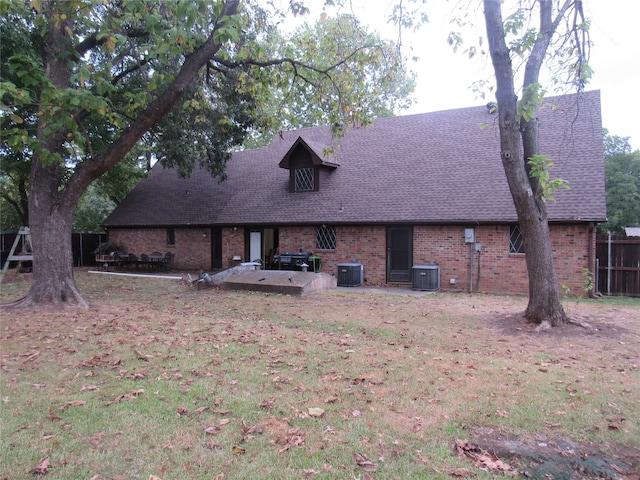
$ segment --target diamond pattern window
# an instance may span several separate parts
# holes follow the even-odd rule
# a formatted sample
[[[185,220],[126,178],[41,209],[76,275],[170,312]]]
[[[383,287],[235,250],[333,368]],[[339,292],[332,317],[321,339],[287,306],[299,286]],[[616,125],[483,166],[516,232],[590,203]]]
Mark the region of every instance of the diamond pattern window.
[[[510,225],[509,249],[509,253],[516,254],[524,254],[525,252],[524,243],[521,231],[519,225]]]
[[[336,227],[324,225],[316,228],[316,248],[320,250],[336,250]]]
[[[295,170],[295,192],[308,191],[313,191],[315,187],[314,174],[314,168],[301,168]]]

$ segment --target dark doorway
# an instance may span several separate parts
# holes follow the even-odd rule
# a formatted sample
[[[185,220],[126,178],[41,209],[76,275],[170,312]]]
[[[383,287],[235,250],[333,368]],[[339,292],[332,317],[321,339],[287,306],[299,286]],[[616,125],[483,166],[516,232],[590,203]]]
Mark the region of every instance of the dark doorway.
[[[211,269],[220,269],[223,267],[222,250],[222,229],[219,227],[211,227]]]
[[[388,227],[387,232],[387,282],[407,282],[411,281],[412,255],[412,227],[408,226],[401,226],[397,227]]]

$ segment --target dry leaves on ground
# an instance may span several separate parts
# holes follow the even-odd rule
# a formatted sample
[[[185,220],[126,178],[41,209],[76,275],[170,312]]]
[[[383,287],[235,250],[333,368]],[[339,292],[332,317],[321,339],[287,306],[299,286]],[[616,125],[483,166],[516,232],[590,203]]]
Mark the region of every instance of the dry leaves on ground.
[[[50,466],[50,461],[48,457],[47,457],[36,467],[30,470],[29,473],[34,474],[42,475],[47,474]]]
[[[458,439],[455,443],[454,448],[454,452],[459,456],[463,456],[472,460],[475,466],[482,469],[504,474],[511,476],[515,476],[519,474],[512,466],[485,450],[481,449],[467,440],[462,440]]]

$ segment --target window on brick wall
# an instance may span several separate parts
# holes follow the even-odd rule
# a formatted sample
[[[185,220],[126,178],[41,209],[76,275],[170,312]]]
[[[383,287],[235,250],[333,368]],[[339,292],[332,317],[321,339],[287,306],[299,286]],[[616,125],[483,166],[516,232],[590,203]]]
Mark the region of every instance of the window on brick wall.
[[[525,252],[523,239],[521,231],[519,225],[510,225],[509,248],[509,252],[513,254],[524,254]]]
[[[336,250],[336,226],[331,226],[323,225],[316,228],[316,248],[322,250]]]
[[[167,228],[166,232],[167,240],[167,245],[172,246],[176,245],[175,244],[175,229],[173,228]]]

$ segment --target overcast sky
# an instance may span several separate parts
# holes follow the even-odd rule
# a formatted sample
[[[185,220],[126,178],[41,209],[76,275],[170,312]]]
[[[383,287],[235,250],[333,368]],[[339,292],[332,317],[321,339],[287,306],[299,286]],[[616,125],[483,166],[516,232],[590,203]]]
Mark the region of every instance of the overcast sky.
[[[640,4],[639,0],[584,0],[585,15],[592,19],[591,36],[593,44],[591,51],[591,66],[596,71],[587,90],[600,90],[602,99],[603,127],[608,129],[611,134],[623,137],[631,137],[630,142],[635,149],[640,148],[640,56],[640,43],[637,38]],[[485,104],[489,99],[483,100],[470,90],[473,81],[492,78],[492,72],[489,57],[470,60],[462,52],[454,53],[445,40],[451,30],[449,22],[455,0],[427,0],[424,10],[430,21],[415,33],[404,31],[403,44],[413,46],[413,52],[421,59],[411,67],[417,73],[416,104],[409,110],[400,114],[420,113]],[[365,23],[385,37],[397,40],[397,29],[387,22],[393,0],[352,0],[353,12]],[[307,5],[321,7],[324,0],[308,0]],[[484,34],[480,9],[480,21],[475,36]],[[469,3],[480,5],[480,0]]]

